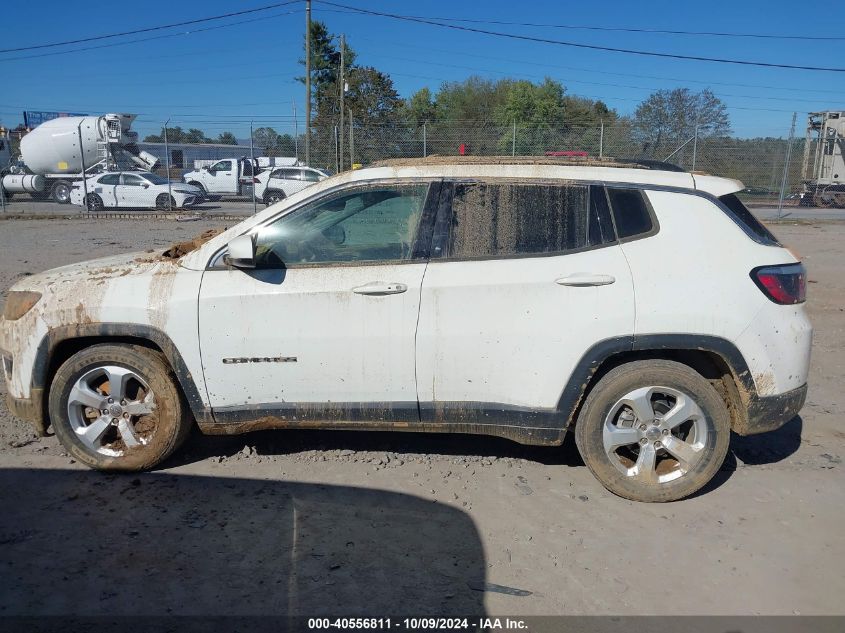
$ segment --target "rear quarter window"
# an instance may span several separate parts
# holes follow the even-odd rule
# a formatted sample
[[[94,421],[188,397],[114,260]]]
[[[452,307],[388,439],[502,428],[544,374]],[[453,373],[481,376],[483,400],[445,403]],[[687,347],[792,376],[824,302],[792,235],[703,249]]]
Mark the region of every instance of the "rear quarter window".
[[[728,215],[742,228],[745,233],[755,241],[764,245],[781,246],[777,239],[750,211],[735,194],[729,194],[719,197],[719,200],[728,211]]]
[[[651,214],[643,192],[638,189],[630,189],[610,187],[607,192],[617,232],[619,239],[631,238],[650,233],[654,227]]]

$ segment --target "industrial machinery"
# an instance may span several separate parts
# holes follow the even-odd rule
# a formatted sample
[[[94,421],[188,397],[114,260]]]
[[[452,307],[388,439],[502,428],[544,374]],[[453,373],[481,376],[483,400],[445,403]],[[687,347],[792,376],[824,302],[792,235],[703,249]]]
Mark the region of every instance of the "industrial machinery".
[[[802,179],[804,187],[801,200],[802,205],[821,207],[834,207],[845,208],[845,111],[809,112],[802,168]]]
[[[20,159],[12,158],[0,165],[1,183],[6,194],[26,192],[37,196],[48,197],[59,203],[69,203],[71,183],[86,174],[98,173],[102,171],[136,169],[152,170],[157,167],[159,160],[149,152],[140,151],[137,146],[138,134],[129,128],[136,115],[126,114],[107,114],[100,116],[62,117],[46,121],[24,136],[20,143]]]

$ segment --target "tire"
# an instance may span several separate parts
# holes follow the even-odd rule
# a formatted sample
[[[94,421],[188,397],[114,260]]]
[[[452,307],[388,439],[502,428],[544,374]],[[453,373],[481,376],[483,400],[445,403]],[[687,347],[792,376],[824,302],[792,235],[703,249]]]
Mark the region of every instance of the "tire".
[[[173,374],[162,354],[144,347],[125,344],[98,344],[84,349],[63,363],[54,376],[49,395],[49,416],[56,436],[68,452],[81,462],[95,469],[107,471],[137,471],[149,469],[170,456],[186,439],[192,426],[192,420],[185,406]],[[115,398],[111,385],[122,375],[122,399]],[[91,429],[86,438],[85,429]]]
[[[168,194],[164,193],[158,195],[155,202],[157,209],[161,210],[174,209],[178,209],[175,199],[170,195],[170,204],[168,207]]]
[[[286,198],[286,196],[283,191],[277,190],[269,190],[264,193],[263,197],[263,201],[265,205],[269,206]]]
[[[826,197],[824,193],[817,191],[813,198],[813,206],[820,208],[831,208],[834,204],[832,197]]]
[[[85,200],[88,211],[95,213],[102,211],[105,207],[103,202],[100,196],[96,194],[89,194]]]
[[[70,201],[71,184],[66,181],[59,180],[53,184],[50,191],[50,198],[55,202],[61,204],[68,204]]]
[[[628,363],[612,370],[596,384],[586,399],[577,420],[575,436],[579,451],[589,470],[612,493],[628,499],[647,502],[666,502],[681,499],[695,493],[710,481],[724,462],[730,442],[730,422],[728,409],[723,399],[708,381],[688,366],[673,361],[647,360]],[[653,467],[640,469],[654,455]],[[680,402],[686,409],[671,415]],[[629,402],[638,407],[640,415],[635,414]],[[675,452],[685,458],[685,462],[675,456]]]
[[[845,192],[839,191],[833,194],[833,205],[838,208],[845,208]]]

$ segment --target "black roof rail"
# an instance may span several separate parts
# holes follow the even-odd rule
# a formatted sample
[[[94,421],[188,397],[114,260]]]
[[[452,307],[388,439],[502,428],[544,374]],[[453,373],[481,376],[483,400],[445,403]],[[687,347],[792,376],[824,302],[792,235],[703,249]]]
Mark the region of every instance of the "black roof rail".
[[[653,159],[641,159],[615,158],[617,162],[641,166],[650,169],[677,172],[686,172],[687,170],[676,164]]]

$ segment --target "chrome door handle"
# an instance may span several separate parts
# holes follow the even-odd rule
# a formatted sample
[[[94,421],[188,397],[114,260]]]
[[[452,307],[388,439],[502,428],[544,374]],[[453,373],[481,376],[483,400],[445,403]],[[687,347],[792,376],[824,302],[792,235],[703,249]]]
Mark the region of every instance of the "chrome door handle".
[[[381,296],[386,295],[398,294],[406,292],[408,288],[406,284],[391,282],[372,282],[352,289],[353,292],[357,294]]]
[[[579,287],[608,285],[615,282],[615,277],[603,274],[581,273],[575,273],[554,280],[559,285]]]

